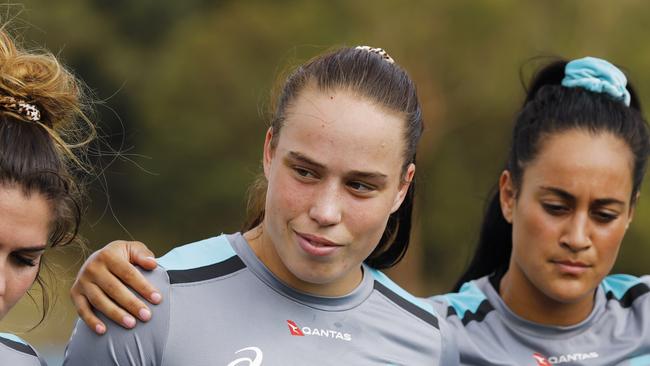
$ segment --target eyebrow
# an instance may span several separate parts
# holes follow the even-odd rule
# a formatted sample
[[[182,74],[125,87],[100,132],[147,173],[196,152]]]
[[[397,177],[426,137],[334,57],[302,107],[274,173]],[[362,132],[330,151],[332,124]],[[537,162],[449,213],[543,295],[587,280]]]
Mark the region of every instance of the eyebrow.
[[[298,152],[290,151],[289,153],[289,157],[294,160],[295,160],[308,164],[317,168],[323,169],[326,167],[322,164],[317,162],[302,154]]]
[[[548,191],[557,195],[566,200],[573,202],[576,200],[575,196],[564,190],[556,187],[542,186],[541,189]],[[601,198],[594,200],[594,204],[598,206],[604,206],[614,204],[625,206],[625,202],[618,199],[612,198]]]
[[[296,160],[320,169],[326,169],[325,165],[315,161],[301,153],[293,151],[290,151],[288,154],[290,159]],[[369,179],[374,179],[385,180],[389,177],[387,175],[380,172],[369,172],[365,171],[353,170],[348,173],[347,175],[360,178]]]
[[[20,248],[15,251],[19,252],[35,252],[44,251],[47,247],[47,245],[43,245],[39,246],[35,246],[31,247]]]

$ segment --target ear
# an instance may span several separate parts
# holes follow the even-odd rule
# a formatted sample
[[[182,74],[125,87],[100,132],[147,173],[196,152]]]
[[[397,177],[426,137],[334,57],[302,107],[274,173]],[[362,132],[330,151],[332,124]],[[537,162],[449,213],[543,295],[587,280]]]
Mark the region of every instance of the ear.
[[[400,183],[400,187],[398,192],[393,203],[391,210],[391,214],[398,210],[405,198],[415,173],[415,164],[411,163],[407,168],[404,178]]]
[[[516,190],[515,190],[511,174],[508,170],[504,170],[501,174],[499,181],[499,196],[502,213],[504,217],[508,223],[512,223],[513,211],[516,201]]]
[[[627,221],[625,229],[627,230],[634,217],[636,207],[638,203],[640,196],[640,192],[637,192],[634,199],[631,204],[630,207],[628,215],[628,221]]]
[[[265,176],[268,181],[271,167],[271,163],[274,155],[274,150],[271,143],[273,136],[272,126],[267,131],[264,144],[263,157],[263,167]]]

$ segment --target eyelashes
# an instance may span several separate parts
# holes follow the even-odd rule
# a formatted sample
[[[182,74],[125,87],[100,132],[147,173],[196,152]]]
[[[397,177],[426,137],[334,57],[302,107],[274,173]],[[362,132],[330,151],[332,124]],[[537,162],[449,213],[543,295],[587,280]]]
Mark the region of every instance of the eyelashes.
[[[572,211],[571,207],[562,204],[552,203],[541,203],[542,206],[546,212],[553,216],[562,216],[571,212]],[[615,220],[619,217],[619,214],[606,210],[593,210],[588,214],[598,222],[603,223],[607,223],[611,222]]]
[[[37,258],[31,258],[18,254],[13,254],[12,257],[14,259],[15,263],[21,266],[33,267],[37,265]]]

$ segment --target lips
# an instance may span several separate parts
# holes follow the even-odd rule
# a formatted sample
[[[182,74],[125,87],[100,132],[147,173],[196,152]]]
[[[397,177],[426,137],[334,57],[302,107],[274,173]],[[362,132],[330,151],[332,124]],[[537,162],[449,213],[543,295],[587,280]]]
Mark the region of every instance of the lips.
[[[322,257],[326,256],[331,255],[342,248],[343,246],[339,244],[333,242],[325,238],[319,236],[308,234],[303,233],[295,232],[297,239],[299,247],[305,252],[309,255],[317,257]]]
[[[592,266],[586,263],[580,261],[568,260],[550,260],[560,272],[564,274],[575,275],[579,275],[587,271]]]

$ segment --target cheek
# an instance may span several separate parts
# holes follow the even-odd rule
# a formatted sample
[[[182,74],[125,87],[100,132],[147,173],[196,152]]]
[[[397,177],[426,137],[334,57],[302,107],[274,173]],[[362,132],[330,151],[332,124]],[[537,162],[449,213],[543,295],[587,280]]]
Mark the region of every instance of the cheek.
[[[392,204],[392,200],[382,199],[358,200],[351,198],[347,204],[348,207],[346,225],[350,231],[356,233],[356,237],[363,238],[365,242],[365,246],[370,247],[371,252],[374,248],[378,243],[386,227]]]
[[[34,283],[38,274],[38,266],[33,267],[26,267],[10,270],[5,279],[6,283],[6,298],[9,304],[12,306],[21,299]]]
[[[529,205],[526,207],[519,206],[513,218],[513,259],[518,263],[527,267],[539,268],[545,263],[545,259],[558,245],[559,240],[560,224],[556,218],[551,217],[540,208],[532,207]]]
[[[269,188],[267,192],[267,211],[272,212],[274,216],[290,217],[305,210],[311,199],[311,192],[308,186],[302,184],[292,177],[287,174],[279,174],[275,171],[269,182]]]
[[[603,271],[606,275],[611,270],[616,260],[625,232],[625,225],[618,225],[618,226],[609,230],[605,229],[597,233],[596,239],[594,243],[597,249],[599,261],[603,267]]]

